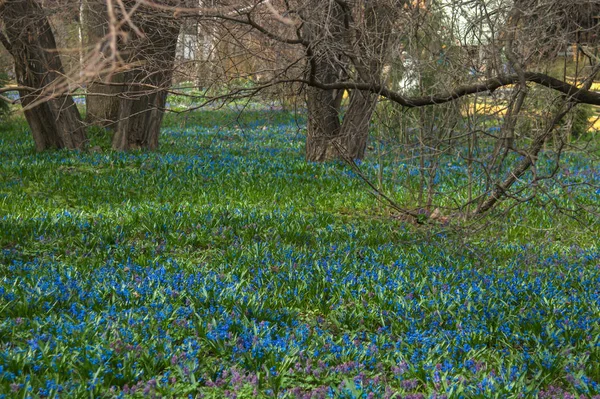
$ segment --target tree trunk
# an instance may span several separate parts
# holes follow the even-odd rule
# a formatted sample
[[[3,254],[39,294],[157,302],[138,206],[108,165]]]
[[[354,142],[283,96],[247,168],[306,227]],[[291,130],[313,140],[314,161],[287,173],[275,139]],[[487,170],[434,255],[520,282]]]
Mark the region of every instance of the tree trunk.
[[[379,84],[382,77],[383,68],[387,54],[389,39],[392,29],[394,11],[379,4],[376,0],[365,7],[362,21],[357,22],[360,40],[356,41],[356,53],[360,55],[354,60],[358,78],[364,82]],[[369,134],[370,121],[377,105],[379,96],[369,91],[353,90],[350,97],[350,103],[342,124],[340,134],[343,139],[343,146],[344,156],[353,160],[364,158]]]
[[[0,7],[0,17],[5,28],[6,35],[1,40],[14,59],[16,77],[19,85],[30,87],[36,91],[31,92],[21,91],[20,94],[25,116],[31,129],[37,152],[53,148],[83,149],[87,142],[85,130],[78,110],[71,95],[48,93],[44,91],[53,85],[60,90],[59,85],[64,74],[64,69],[56,47],[55,39],[49,23],[40,5],[34,0],[6,0]]]
[[[121,98],[118,119],[119,121],[117,129],[113,138],[113,148],[121,151],[141,149],[152,150],[158,149],[160,129],[164,114],[164,108],[166,104],[166,92],[162,90],[148,93],[148,89],[135,83],[128,84],[126,98]],[[131,77],[131,71],[125,76]],[[136,93],[145,93],[138,96]]]
[[[353,90],[350,97],[350,103],[347,111],[344,117],[341,129],[341,135],[344,141],[343,147],[346,157],[353,160],[364,159],[369,133],[370,122],[378,101],[378,95],[365,91],[357,90]]]
[[[166,22],[156,15],[141,13],[136,15],[136,25],[144,32],[144,37],[134,37],[125,50],[128,54],[128,60],[130,64],[141,65],[125,74],[126,87],[119,104],[118,126],[113,139],[113,148],[117,150],[143,149],[154,150],[158,148],[160,128],[163,118],[167,95],[167,90],[172,81],[177,42],[180,28],[173,22]]]
[[[102,73],[104,71],[99,71],[97,78],[90,82],[87,87],[86,107],[87,111],[86,122],[94,125],[114,128],[119,116],[119,106],[120,104],[118,96],[122,90],[122,86],[110,84],[118,84],[123,83],[123,78],[122,74],[115,74],[109,77]],[[86,0],[84,4],[84,22],[87,39],[86,44],[88,48],[92,49],[108,34],[108,17],[105,0]]]
[[[352,54],[351,60],[356,74],[356,80],[362,83],[380,83],[388,45],[394,19],[394,10],[377,1],[371,2],[354,10],[348,9],[350,2],[343,6],[335,0],[330,0],[326,13],[314,3],[312,9],[320,15],[327,15],[326,19],[313,17],[310,21],[305,21],[304,33],[309,42],[318,44],[310,49],[309,60],[314,79],[325,84],[340,81],[343,69],[340,59],[345,52]],[[378,95],[367,91],[353,90],[350,96],[350,103],[342,123],[339,122],[339,105],[334,91],[314,88],[308,88],[308,128],[306,148],[307,160],[320,162],[339,157],[345,159],[364,159],[368,139],[370,122],[378,101]],[[345,47],[351,48],[349,52]]]
[[[306,147],[306,157],[307,161],[318,162],[323,162],[337,157],[337,147],[340,143],[340,133],[339,104],[336,100],[336,93],[331,90],[324,90],[310,87],[308,89],[307,105],[308,109],[308,117]],[[331,83],[336,80],[330,80]]]
[[[320,0],[312,0],[307,7],[304,26],[304,35],[312,43],[308,50],[310,69],[309,74],[318,81],[324,83],[333,83],[339,80],[341,73],[341,67],[335,42],[340,40],[343,33],[344,12],[339,4],[334,1],[324,2]],[[307,87],[307,96],[308,119],[306,145],[306,160],[314,162],[323,162],[338,156],[338,150],[340,143],[340,128],[339,111],[341,94],[333,90],[325,90],[313,87]]]

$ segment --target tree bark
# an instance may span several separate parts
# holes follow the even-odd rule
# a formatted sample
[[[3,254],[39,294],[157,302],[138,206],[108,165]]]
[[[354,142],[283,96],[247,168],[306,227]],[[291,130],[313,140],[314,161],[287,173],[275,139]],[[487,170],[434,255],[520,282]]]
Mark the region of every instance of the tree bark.
[[[367,91],[357,90],[352,90],[350,97],[350,101],[348,109],[344,117],[341,129],[341,135],[343,138],[343,146],[344,156],[352,160],[363,159],[365,155],[369,132],[370,122],[378,101],[378,96]]]
[[[87,111],[86,118],[86,122],[94,125],[114,128],[119,116],[119,106],[120,104],[118,96],[122,90],[122,86],[117,84],[123,83],[123,78],[122,74],[116,74],[108,76],[102,73],[104,71],[99,71],[97,78],[90,82],[87,87],[86,106]],[[84,4],[84,22],[86,34],[86,44],[88,48],[92,49],[108,34],[108,16],[105,0],[86,0]],[[111,85],[113,83],[118,85]]]
[[[167,90],[172,81],[177,42],[179,33],[179,27],[171,21],[162,20],[158,14],[153,15],[151,10],[146,13],[142,12],[136,15],[136,26],[143,32],[145,36],[132,38],[125,50],[128,54],[128,62],[133,65],[140,65],[124,74],[124,78],[127,85],[121,96],[119,107],[118,125],[113,140],[113,148],[122,151],[136,149],[154,150],[158,148],[160,128],[163,118],[167,95]]]
[[[332,0],[328,5],[327,18],[317,18],[311,14],[309,23],[305,22],[305,38],[310,43],[319,43],[313,47],[309,46],[309,59],[311,70],[310,81],[318,81],[326,84],[339,82],[343,69],[340,59],[343,54],[354,54],[350,58],[357,80],[361,83],[380,85],[381,78],[393,22],[394,11],[387,7],[383,6],[377,1],[368,3],[362,8],[351,10],[349,3],[342,3]],[[340,107],[335,94],[342,94],[343,90],[325,90],[314,86],[308,88],[308,127],[306,147],[306,160],[321,162],[334,158],[351,159],[363,159],[366,151],[370,122],[378,101],[378,94],[370,90],[352,90],[348,109],[341,124],[339,120]],[[314,5],[314,12],[324,13],[322,9]]]
[[[389,39],[392,29],[394,11],[376,2],[367,3],[364,10],[364,17],[359,26],[358,33],[359,38],[356,42],[356,52],[358,56],[353,60],[359,79],[366,83],[380,84],[388,48]],[[370,91],[360,90],[352,90],[349,107],[344,117],[340,133],[343,138],[343,146],[344,156],[353,160],[364,158],[369,134],[370,122],[378,102],[379,95]]]
[[[336,100],[336,93],[332,90],[325,90],[309,87],[307,99],[308,116],[306,146],[306,160],[313,162],[323,162],[335,158],[338,152],[336,145],[340,145],[340,133],[339,104]],[[338,78],[330,78],[324,77],[322,78],[330,81],[334,81]]]
[[[20,91],[21,103],[24,109],[25,116],[31,129],[37,152],[53,148],[83,149],[87,142],[85,130],[79,111],[70,95],[49,93],[54,84],[56,88],[64,75],[64,69],[57,49],[53,32],[44,11],[36,0],[6,0],[0,7],[0,16],[5,28],[6,38],[2,41],[14,58],[16,79],[19,85],[33,88],[34,92]]]
[[[149,92],[144,86],[134,83],[130,83],[127,88],[126,97],[120,100],[120,107],[118,117],[119,122],[113,140],[113,148],[120,151],[135,150],[139,149],[154,150],[158,149],[160,129],[163,119],[167,96],[164,90],[153,92]],[[127,80],[134,73],[130,72],[125,75]],[[135,77],[132,78],[135,82]]]
[[[308,61],[310,65],[310,79],[331,83],[339,81],[341,67],[335,41],[340,40],[343,32],[344,12],[340,5],[332,0],[326,3],[321,0],[309,2],[305,17],[304,34],[310,44],[307,50]],[[340,140],[340,128],[339,109],[341,96],[344,91],[332,90],[325,90],[314,87],[307,87],[307,100],[308,116],[306,146],[306,161],[323,162],[337,157]]]

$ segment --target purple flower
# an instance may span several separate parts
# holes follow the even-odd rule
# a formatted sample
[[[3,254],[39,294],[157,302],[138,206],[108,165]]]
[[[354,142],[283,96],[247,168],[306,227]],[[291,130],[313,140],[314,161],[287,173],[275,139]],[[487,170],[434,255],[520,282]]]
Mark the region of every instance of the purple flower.
[[[576,396],[571,394],[559,387],[550,386],[545,390],[539,391],[539,399],[576,399]]]
[[[392,372],[396,375],[401,375],[408,371],[408,365],[406,362],[402,362],[397,366],[392,367]]]
[[[256,374],[251,374],[253,375],[249,376],[248,381],[252,386],[258,386],[258,382],[259,384],[258,378]]]
[[[231,379],[230,381],[232,385],[236,386],[243,385],[243,378],[241,374],[235,369],[232,369],[231,372]]]
[[[411,391],[415,390],[418,386],[419,385],[419,381],[416,379],[411,379],[409,380],[405,380],[401,382],[401,385],[404,390]]]

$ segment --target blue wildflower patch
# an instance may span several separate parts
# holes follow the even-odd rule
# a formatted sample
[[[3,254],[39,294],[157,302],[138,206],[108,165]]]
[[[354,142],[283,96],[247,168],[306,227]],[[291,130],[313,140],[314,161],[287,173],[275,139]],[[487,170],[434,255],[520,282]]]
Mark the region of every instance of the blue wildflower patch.
[[[501,224],[484,233],[429,232],[387,217],[353,172],[342,164],[316,165],[303,161],[301,124],[283,111],[254,112],[251,125],[200,118],[189,126],[169,125],[164,129],[162,150],[156,153],[36,153],[24,128],[3,132],[0,153],[0,397],[231,398],[443,398],[594,397],[600,394],[600,249],[588,229],[569,218],[545,214],[536,206],[520,206]],[[598,172],[579,156],[568,155],[562,173],[577,190],[580,179],[598,183]],[[360,165],[367,175],[382,167],[418,179],[415,165],[368,159]],[[466,180],[462,160],[453,159],[439,178],[440,191]],[[566,201],[576,195],[597,206],[600,199],[588,191],[572,191]]]

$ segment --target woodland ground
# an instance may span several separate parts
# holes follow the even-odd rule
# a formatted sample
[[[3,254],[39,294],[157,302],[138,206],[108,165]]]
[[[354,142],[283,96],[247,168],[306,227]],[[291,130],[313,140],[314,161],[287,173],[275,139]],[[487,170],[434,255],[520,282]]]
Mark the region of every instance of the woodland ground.
[[[600,249],[597,244],[598,224],[585,226],[534,201],[520,206],[476,234],[457,225],[420,227],[392,218],[348,167],[338,163],[317,166],[303,161],[303,137],[296,121],[284,112],[249,111],[240,121],[224,110],[189,114],[185,120],[168,117],[159,153],[35,153],[28,131],[20,121],[0,126],[0,398],[52,397],[79,398],[101,397],[310,398],[575,398],[600,396]],[[565,176],[599,184],[598,165],[580,155],[568,155],[563,166]],[[458,162],[439,187],[450,189],[465,176]],[[598,206],[600,191],[575,193],[590,204]],[[411,169],[389,160],[385,168],[410,176]],[[97,131],[92,143],[107,147],[107,138]],[[373,160],[363,164],[368,174],[377,174]]]

